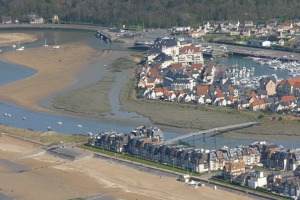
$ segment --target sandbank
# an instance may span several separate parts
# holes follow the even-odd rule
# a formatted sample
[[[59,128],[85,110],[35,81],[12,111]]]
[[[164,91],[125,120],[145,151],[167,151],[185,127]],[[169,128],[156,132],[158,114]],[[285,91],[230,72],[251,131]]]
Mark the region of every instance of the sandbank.
[[[36,37],[33,35],[22,33],[0,33],[0,47],[8,46],[12,45],[16,45],[23,43],[32,42],[36,40]]]
[[[98,51],[84,44],[73,43],[71,44],[64,44],[59,49],[55,49],[50,46],[48,47],[41,47],[26,49],[20,52],[12,51],[1,55],[0,58],[8,62],[19,64],[37,70],[36,74],[30,77],[0,87],[0,99],[13,103],[31,110],[44,111],[48,110],[38,105],[38,102],[42,99],[54,93],[65,89],[73,85],[76,81],[76,77],[77,73],[87,67],[90,62],[96,59],[99,59],[110,54],[110,51]]]
[[[1,194],[18,199],[67,199],[81,197],[104,196],[125,199],[142,199],[146,200],[155,199],[223,199],[249,199],[248,197],[221,190],[215,190],[207,186],[196,188],[185,186],[184,183],[176,181],[173,178],[161,177],[132,169],[119,164],[107,162],[99,159],[91,158],[82,159],[74,162],[62,159],[46,154],[39,155],[35,157],[17,159],[23,154],[38,150],[41,147],[8,136],[0,137],[0,144],[6,144],[5,146],[1,145],[0,152],[0,158],[15,163],[19,166],[27,168],[22,172],[14,173],[10,167],[5,165],[1,165],[0,170],[0,179],[5,181],[0,181]]]

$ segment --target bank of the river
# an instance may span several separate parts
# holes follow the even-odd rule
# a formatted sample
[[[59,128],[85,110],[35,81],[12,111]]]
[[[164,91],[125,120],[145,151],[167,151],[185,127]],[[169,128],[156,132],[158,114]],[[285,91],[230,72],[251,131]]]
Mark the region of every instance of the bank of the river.
[[[20,44],[25,43],[34,42],[37,38],[33,35],[21,33],[0,33],[0,47],[15,45],[18,49]]]

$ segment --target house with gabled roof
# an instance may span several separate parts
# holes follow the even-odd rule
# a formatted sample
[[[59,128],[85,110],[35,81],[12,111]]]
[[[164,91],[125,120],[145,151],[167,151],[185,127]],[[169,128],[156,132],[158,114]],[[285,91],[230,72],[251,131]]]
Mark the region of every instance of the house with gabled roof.
[[[156,63],[161,64],[161,68],[165,68],[166,67],[173,63],[174,61],[172,57],[173,56],[170,56],[162,52],[160,53],[155,57],[151,63],[151,64]]]
[[[190,70],[193,71],[198,71],[198,73],[201,73],[202,71],[203,64],[201,63],[194,63],[190,66]]]
[[[208,86],[204,86],[198,85],[196,88],[196,92],[198,96],[204,96],[208,94]]]
[[[269,77],[264,77],[259,80],[259,89],[264,90],[268,91],[267,92],[267,95],[272,96],[270,95],[275,95],[276,93],[276,80],[274,76],[267,76]]]
[[[250,104],[256,100],[259,99],[257,93],[256,89],[255,91],[254,89],[250,94],[248,98],[248,100]]]
[[[284,22],[282,25],[284,31],[285,31],[289,30],[293,28],[293,23],[291,22]]]
[[[223,168],[223,173],[224,179],[231,179],[238,176],[239,175],[243,173],[245,173],[245,168],[246,166],[244,162],[235,162],[233,163],[229,163],[225,164],[225,166]]]
[[[280,97],[286,95],[290,95],[296,93],[296,96],[300,95],[300,78],[295,78],[291,79],[285,79],[278,83],[276,89],[277,95]]]
[[[184,66],[193,65],[191,64],[199,63],[203,64],[204,62],[203,56],[202,52],[201,52],[199,47],[193,46],[185,46],[181,48],[180,47],[178,58],[178,62],[182,63]]]
[[[242,98],[238,99],[238,100],[234,102],[234,108],[239,109],[248,109],[250,104],[250,103],[247,98]]]
[[[254,100],[251,104],[250,102],[249,109],[255,111],[261,110],[265,110],[266,108],[266,107],[265,103],[263,99],[256,99],[258,100]]]
[[[158,87],[154,88],[155,95],[157,99],[163,97],[164,93],[164,91],[162,87]]]
[[[206,64],[203,70],[203,82],[208,84],[212,84],[215,78],[216,69],[215,65],[216,67],[216,63],[209,63],[207,64]]]
[[[164,97],[165,101],[167,101],[172,102],[176,100],[176,96],[174,92],[172,91],[168,91],[164,92]]]

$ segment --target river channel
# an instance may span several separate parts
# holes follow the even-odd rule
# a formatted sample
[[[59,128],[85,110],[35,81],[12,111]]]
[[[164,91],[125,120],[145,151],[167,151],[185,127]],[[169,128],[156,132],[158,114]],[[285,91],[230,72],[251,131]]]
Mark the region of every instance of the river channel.
[[[81,117],[68,116],[64,115],[58,115],[28,110],[18,106],[11,104],[8,102],[0,102],[0,123],[3,124],[19,128],[30,129],[41,131],[46,131],[49,126],[55,131],[64,134],[77,134],[98,133],[104,131],[109,131],[128,132],[135,128],[135,127],[129,125],[112,123],[89,119]],[[47,44],[53,45],[56,40],[56,44],[60,45],[64,43],[77,41],[86,43],[94,48],[101,50],[109,49],[112,50],[127,50],[123,47],[116,44],[110,45],[96,38],[94,32],[90,31],[81,31],[44,29],[30,30],[19,29],[17,32],[27,33],[36,35],[37,39],[34,43],[22,44],[26,48],[41,46],[47,41]],[[240,65],[240,67],[244,66],[247,68],[255,68],[255,76],[271,74],[276,74],[280,78],[287,78],[287,73],[282,70],[275,70],[266,66],[258,64],[251,60],[236,56],[230,56],[229,57],[215,59],[219,63],[230,65]],[[15,81],[31,76],[35,73],[35,71],[26,67],[0,61],[0,86]],[[247,145],[257,140],[245,140],[224,138],[220,138],[206,138],[206,147],[214,147],[215,142],[217,148],[225,145],[230,147],[234,147],[238,145]],[[90,81],[84,78],[85,76],[81,74],[77,78],[78,80],[73,88],[93,83],[98,81],[96,76],[89,78]],[[297,147],[300,145],[296,142],[286,141],[270,141],[270,142],[276,143],[288,148],[291,147]],[[180,136],[183,133],[179,133],[171,131],[163,130],[166,139],[168,139]],[[203,148],[202,136],[194,137],[194,141],[188,139],[185,141],[192,142],[198,147]],[[11,46],[5,48],[1,48],[2,52],[14,50]],[[117,104],[119,101],[111,101],[111,103]],[[10,30],[6,32],[16,32],[16,30]],[[3,116],[8,113],[11,117]],[[95,63],[90,64],[95,66]]]

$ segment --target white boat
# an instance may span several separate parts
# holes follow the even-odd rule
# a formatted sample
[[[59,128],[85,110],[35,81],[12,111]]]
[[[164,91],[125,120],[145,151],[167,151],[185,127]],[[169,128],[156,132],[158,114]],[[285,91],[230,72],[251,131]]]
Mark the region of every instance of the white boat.
[[[14,48],[16,48],[16,45],[11,46]]]
[[[49,131],[53,130],[49,125],[47,128]]]
[[[57,122],[57,125],[62,125],[62,122]]]
[[[19,48],[15,50],[18,51],[22,51],[26,48],[24,46],[20,46],[20,41],[19,44]]]
[[[45,43],[44,43],[43,47],[48,47],[47,43],[47,39],[45,39]]]
[[[55,49],[59,49],[60,47],[60,46],[56,44],[56,38],[55,41],[55,45],[52,47]]]
[[[78,124],[80,125],[77,125],[77,127],[82,128],[82,125]]]
[[[21,47],[17,49],[15,50],[17,51],[23,51],[24,49],[23,45],[22,47]]]

